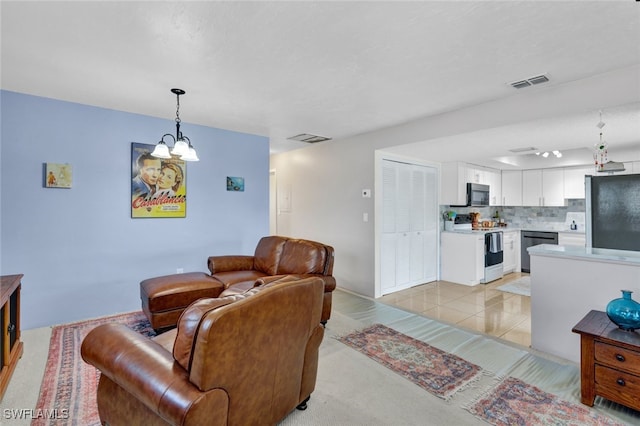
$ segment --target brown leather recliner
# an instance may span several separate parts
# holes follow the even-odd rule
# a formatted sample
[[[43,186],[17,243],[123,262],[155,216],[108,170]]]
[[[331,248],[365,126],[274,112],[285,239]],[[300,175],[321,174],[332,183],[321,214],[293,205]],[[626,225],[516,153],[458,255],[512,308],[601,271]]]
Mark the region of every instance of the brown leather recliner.
[[[318,277],[299,280],[274,282],[249,290],[245,293],[218,298],[200,299],[189,306],[180,317],[177,328],[150,340],[121,324],[107,324],[96,327],[84,339],[81,350],[83,360],[101,370],[97,399],[101,422],[112,426],[137,424],[152,425],[227,425],[276,424],[296,407],[304,408],[315,386],[318,363],[318,350],[324,334],[320,321],[323,302],[324,284]]]
[[[259,241],[253,255],[226,255],[209,257],[207,263],[209,274],[202,272],[194,272],[149,278],[140,282],[140,294],[143,310],[154,329],[162,329],[175,326],[180,315],[185,308],[194,301],[203,297],[221,297],[231,294],[241,293],[253,287],[257,280],[270,280],[287,276],[299,278],[318,277],[324,282],[323,308],[321,321],[324,325],[331,316],[332,293],[336,287],[336,281],[332,274],[334,262],[334,247],[314,241],[277,236],[266,236]]]

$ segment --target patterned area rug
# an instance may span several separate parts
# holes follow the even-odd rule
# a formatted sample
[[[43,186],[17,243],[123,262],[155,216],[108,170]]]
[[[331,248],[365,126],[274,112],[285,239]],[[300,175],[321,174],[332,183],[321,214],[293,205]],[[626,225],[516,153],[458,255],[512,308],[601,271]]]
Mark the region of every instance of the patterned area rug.
[[[564,401],[552,394],[543,391],[516,378],[508,377],[471,404],[468,410],[477,417],[493,425],[499,426],[516,425],[549,425],[578,426],[623,425],[607,417],[590,410],[585,406]]]
[[[49,352],[39,396],[35,412],[48,414],[32,421],[31,426],[75,425],[89,426],[100,425],[96,400],[96,391],[100,373],[92,366],[85,363],[82,359],[80,353],[81,344],[85,336],[94,328],[99,325],[112,322],[123,323],[139,333],[150,337],[156,334],[142,312],[134,312],[57,326],[53,327],[50,342]]]
[[[496,288],[496,290],[512,293],[525,296],[531,296],[531,287],[530,276],[525,276],[514,281]]]
[[[339,338],[340,341],[352,347],[442,399],[448,399],[471,383],[479,379],[482,373],[481,368],[455,355],[446,352],[380,324],[376,324],[361,331]]]

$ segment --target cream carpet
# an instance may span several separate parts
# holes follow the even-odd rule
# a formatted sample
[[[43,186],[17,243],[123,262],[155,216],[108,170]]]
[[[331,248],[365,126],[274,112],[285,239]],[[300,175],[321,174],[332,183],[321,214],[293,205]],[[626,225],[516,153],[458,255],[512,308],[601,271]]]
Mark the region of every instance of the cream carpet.
[[[531,285],[530,276],[524,276],[511,282],[496,288],[496,290],[527,296],[531,296]]]
[[[488,425],[462,408],[493,384],[498,377],[513,376],[571,402],[580,403],[579,368],[574,364],[547,356],[506,342],[451,326],[336,289],[333,295],[333,310],[320,351],[320,361],[316,389],[312,395],[306,411],[293,411],[280,425]],[[460,392],[448,401],[440,399],[362,354],[340,342],[336,338],[371,325],[381,323],[405,334],[457,355],[489,371],[493,375],[483,377],[477,385]],[[0,423],[4,426],[30,425],[30,418],[16,419],[13,413],[24,412],[27,416],[37,401],[48,350],[50,327],[23,331],[24,352],[0,406]],[[595,411],[632,426],[640,423],[640,413],[596,397]]]

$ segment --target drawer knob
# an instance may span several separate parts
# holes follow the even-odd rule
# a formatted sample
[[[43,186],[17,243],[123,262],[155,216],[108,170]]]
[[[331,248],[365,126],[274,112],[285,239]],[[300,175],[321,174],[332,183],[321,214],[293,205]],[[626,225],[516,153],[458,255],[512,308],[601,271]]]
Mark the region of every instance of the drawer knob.
[[[624,379],[620,378],[619,377],[616,381],[617,384],[621,386],[625,386],[625,384],[626,384]]]
[[[625,361],[625,357],[624,356],[620,354],[616,354],[615,356],[616,360],[621,361],[619,362],[623,362]]]

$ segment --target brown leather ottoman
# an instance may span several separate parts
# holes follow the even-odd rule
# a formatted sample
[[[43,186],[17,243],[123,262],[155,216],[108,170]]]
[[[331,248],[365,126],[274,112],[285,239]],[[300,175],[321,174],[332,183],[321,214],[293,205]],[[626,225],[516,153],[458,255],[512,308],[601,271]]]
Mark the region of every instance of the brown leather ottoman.
[[[142,302],[142,309],[149,320],[153,328],[157,330],[169,327],[174,327],[184,309],[197,299],[211,297],[218,297],[224,288],[223,284],[206,273],[198,272],[175,274],[147,279],[140,282],[140,295]]]

